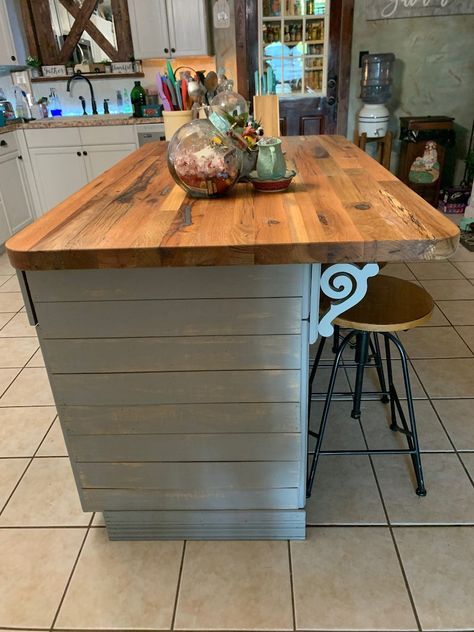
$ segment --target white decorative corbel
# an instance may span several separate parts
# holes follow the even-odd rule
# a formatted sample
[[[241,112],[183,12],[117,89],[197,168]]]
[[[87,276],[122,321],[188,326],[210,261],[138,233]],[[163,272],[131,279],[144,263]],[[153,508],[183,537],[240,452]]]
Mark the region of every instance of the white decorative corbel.
[[[318,326],[318,331],[321,336],[328,337],[332,336],[334,332],[334,328],[332,324],[335,318],[361,301],[367,292],[368,278],[376,276],[379,271],[379,266],[375,263],[370,263],[360,267],[354,264],[348,264],[343,263],[330,266],[322,273],[320,284],[321,290],[331,301],[331,305],[329,309],[321,319]]]

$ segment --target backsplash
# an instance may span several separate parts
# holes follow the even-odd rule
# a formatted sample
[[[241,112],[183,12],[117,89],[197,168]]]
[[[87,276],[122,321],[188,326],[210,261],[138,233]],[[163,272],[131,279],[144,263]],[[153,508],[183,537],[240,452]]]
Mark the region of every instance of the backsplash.
[[[51,82],[32,83],[33,94],[35,101],[44,96],[49,96],[51,88],[55,89],[60,100],[64,116],[82,115],[82,108],[80,103],[79,96],[83,96],[86,100],[88,113],[92,113],[89,88],[85,82],[75,82],[72,87],[72,94],[66,91],[67,81],[51,81]],[[117,90],[123,94],[126,89],[129,95],[134,85],[134,77],[116,77],[118,78],[98,79],[93,79],[92,83],[97,103],[99,114],[103,113],[103,103],[105,98],[109,99],[109,109],[111,113],[117,113]],[[143,63],[143,71],[145,75],[140,80],[145,89],[150,88],[156,92],[156,72],[166,72],[166,60],[159,60],[148,60]],[[215,70],[215,57],[198,57],[194,58],[176,59],[172,60],[173,69],[184,66],[206,71]]]
[[[72,94],[66,91],[67,81],[38,82],[31,84],[35,102],[43,96],[48,97],[53,87],[60,100],[64,116],[82,115],[82,108],[80,103],[79,96],[83,96],[86,100],[88,114],[92,113],[89,88],[85,82],[75,82],[72,87]],[[100,79],[93,79],[92,83],[97,103],[99,114],[103,113],[103,103],[105,98],[109,99],[109,109],[111,113],[117,113],[117,90],[123,94],[126,89],[129,95],[134,85],[134,78],[117,75],[116,78]],[[140,80],[145,89],[150,88],[156,92],[156,72],[164,73],[166,69],[166,60],[156,59],[143,62],[143,68],[144,76]],[[175,59],[171,62],[174,70],[182,66],[208,72],[216,69],[215,57],[198,57],[192,58],[188,57],[180,59]],[[11,76],[0,77],[0,86],[8,99],[14,102],[13,89],[14,80]]]

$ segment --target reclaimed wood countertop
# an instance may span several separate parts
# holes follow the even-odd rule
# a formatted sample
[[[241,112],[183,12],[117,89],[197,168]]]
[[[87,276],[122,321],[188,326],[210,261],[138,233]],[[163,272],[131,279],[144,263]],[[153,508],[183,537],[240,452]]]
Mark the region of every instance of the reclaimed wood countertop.
[[[190,198],[175,184],[167,168],[167,144],[163,142],[145,145],[10,239],[6,245],[11,263],[16,269],[31,270],[221,265],[240,265],[424,260],[446,258],[455,251],[459,238],[458,228],[383,167],[345,138],[336,135],[283,138],[288,164],[299,172],[287,193],[256,193],[250,184],[239,183],[226,197],[211,200]]]

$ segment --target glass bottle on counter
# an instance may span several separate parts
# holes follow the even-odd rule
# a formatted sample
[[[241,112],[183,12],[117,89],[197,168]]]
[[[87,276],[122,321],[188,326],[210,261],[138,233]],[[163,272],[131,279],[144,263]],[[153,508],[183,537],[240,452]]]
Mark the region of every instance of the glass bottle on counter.
[[[117,89],[116,94],[116,105],[117,113],[123,113],[124,109],[123,97],[121,91]]]
[[[141,85],[141,81],[135,81],[135,85],[131,92],[131,99],[133,111],[133,116],[136,118],[140,118],[143,116],[142,111],[142,106],[146,104],[146,93],[144,89]]]

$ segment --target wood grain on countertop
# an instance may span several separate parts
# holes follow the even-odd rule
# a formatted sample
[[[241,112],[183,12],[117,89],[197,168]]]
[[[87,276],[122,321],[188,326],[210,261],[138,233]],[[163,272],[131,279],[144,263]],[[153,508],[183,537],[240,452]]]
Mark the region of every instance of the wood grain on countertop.
[[[166,164],[167,143],[151,143],[136,151],[8,241],[7,248],[12,266],[26,270],[114,268],[210,265],[246,265],[291,263],[425,260],[449,257],[457,247],[459,236],[458,228],[370,157],[344,138],[336,136],[284,137],[287,161],[299,172],[287,193],[255,193],[250,184],[239,184],[225,197],[209,200],[189,198],[172,180]]]

